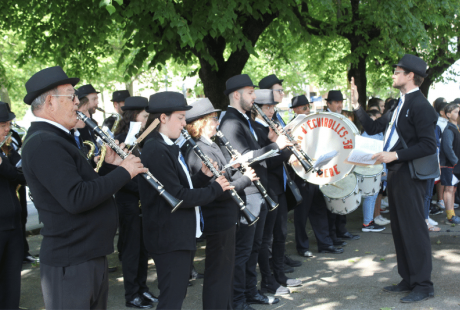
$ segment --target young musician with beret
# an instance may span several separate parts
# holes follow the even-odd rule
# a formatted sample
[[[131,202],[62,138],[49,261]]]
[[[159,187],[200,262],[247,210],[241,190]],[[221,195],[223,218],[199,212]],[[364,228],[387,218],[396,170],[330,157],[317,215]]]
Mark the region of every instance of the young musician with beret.
[[[23,235],[21,221],[21,206],[16,191],[17,186],[20,184],[25,185],[25,180],[23,175],[16,167],[17,160],[14,159],[20,155],[8,144],[11,139],[5,140],[10,132],[11,122],[15,117],[14,113],[10,111],[8,104],[0,101],[0,144],[4,143],[0,149],[0,195],[1,199],[0,218],[0,309],[19,309],[21,281],[21,274],[24,248],[23,243]]]
[[[209,180],[214,176],[209,169],[203,164],[201,169],[192,176],[178,147],[173,141],[181,137],[181,131],[186,124],[186,111],[191,109],[183,95],[176,92],[161,92],[150,96],[149,103],[146,111],[150,113],[146,128],[157,118],[160,122],[156,129],[146,137],[141,156],[143,162],[153,175],[163,185],[165,190],[183,203],[173,212],[171,206],[143,179],[139,179],[139,187],[143,216],[144,242],[148,252],[153,258],[157,267],[158,285],[160,293],[157,309],[180,309],[186,294],[190,273],[192,256],[196,248],[196,238],[200,237],[202,233],[201,211],[199,206],[206,205],[212,202],[225,191],[232,188],[229,183],[223,176],[209,184]]]
[[[146,283],[148,267],[148,254],[143,241],[142,223],[138,181],[139,177],[136,177],[122,187],[115,195],[119,216],[119,232],[118,245],[119,257],[122,263],[123,277],[123,282],[125,290],[125,294],[126,306],[136,308],[153,308],[152,302],[158,302],[158,299],[150,293]],[[148,105],[148,98],[135,96],[127,98],[123,107],[121,107],[124,113],[115,133],[115,139],[121,142],[125,142],[130,126],[130,122],[141,122],[141,130],[144,128],[149,114],[144,110]]]
[[[231,197],[231,192],[226,192],[211,203],[201,206],[204,220],[203,234],[206,239],[206,255],[203,288],[203,309],[232,309],[232,284],[235,253],[235,235],[239,212],[239,206]],[[218,145],[210,139],[216,134],[219,123],[217,116],[218,109],[215,109],[207,97],[190,104],[194,107],[186,113],[187,129],[190,135],[204,154],[217,164],[220,170],[228,163]],[[242,176],[240,172],[227,168],[224,174],[230,181],[239,195],[244,194],[243,189],[251,185],[251,182],[257,179],[254,170],[250,167]],[[188,166],[193,175],[201,169],[202,163],[200,159],[191,148],[187,148],[187,140],[185,146],[188,151],[185,155]],[[209,181],[212,182],[215,177]]]

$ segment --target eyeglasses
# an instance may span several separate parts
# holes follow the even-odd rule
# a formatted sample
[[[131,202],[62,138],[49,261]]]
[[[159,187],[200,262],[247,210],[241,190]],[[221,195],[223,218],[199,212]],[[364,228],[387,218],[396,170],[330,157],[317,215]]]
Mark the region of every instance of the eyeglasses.
[[[309,105],[305,105],[302,109],[302,111],[306,111],[311,108],[310,107]]]
[[[282,95],[284,94],[284,90],[282,89],[275,89],[277,90],[272,90],[277,92],[281,93],[279,94]]]
[[[394,71],[394,75],[398,75],[399,73],[403,73],[406,71],[401,70],[399,71]]]
[[[64,95],[52,95],[50,96],[55,96],[59,97],[60,96],[64,96],[70,98],[73,103],[77,95],[75,94],[77,93],[72,93],[74,94]]]
[[[210,120],[213,120],[217,122],[219,119],[218,117],[209,117]]]

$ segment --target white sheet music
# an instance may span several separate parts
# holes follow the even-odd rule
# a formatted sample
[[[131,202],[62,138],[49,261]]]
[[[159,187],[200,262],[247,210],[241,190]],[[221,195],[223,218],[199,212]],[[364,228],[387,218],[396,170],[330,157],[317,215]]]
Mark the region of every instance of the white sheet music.
[[[351,152],[347,160],[350,162],[360,164],[372,165],[376,164],[376,160],[371,158],[373,155],[383,151],[383,141],[365,137],[360,136],[356,136],[355,143],[355,148]]]
[[[126,138],[125,141],[124,141],[126,145],[132,145],[136,140],[137,139],[136,136],[139,132],[141,128],[142,123],[140,122],[135,122],[131,121],[130,123],[130,127]]]
[[[313,168],[320,168],[328,163],[335,157],[339,154],[338,151],[334,150],[320,156],[315,163]]]

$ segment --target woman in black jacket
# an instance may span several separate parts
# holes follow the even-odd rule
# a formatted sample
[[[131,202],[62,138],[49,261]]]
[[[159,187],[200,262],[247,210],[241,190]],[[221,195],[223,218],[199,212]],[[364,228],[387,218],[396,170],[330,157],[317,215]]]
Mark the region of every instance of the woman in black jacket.
[[[144,179],[139,178],[139,187],[143,216],[144,242],[149,253],[153,257],[157,271],[160,294],[157,309],[180,309],[186,294],[190,272],[192,255],[196,248],[196,239],[202,235],[200,206],[206,205],[213,201],[225,191],[232,188],[229,183],[223,176],[210,183],[209,181],[213,175],[204,165],[196,174],[191,175],[183,157],[180,153],[179,148],[173,141],[179,138],[185,125],[185,112],[191,108],[182,94],[175,92],[161,92],[150,96],[147,112],[151,113],[147,122],[146,128],[157,118],[160,122],[156,129],[146,137],[142,151],[141,158],[142,162],[159,182],[163,184],[164,190],[183,202],[173,213],[172,208]]]
[[[16,193],[16,189],[19,184],[25,185],[25,179],[22,173],[19,172],[12,159],[19,156],[9,144],[9,139],[5,140],[10,131],[11,121],[15,118],[15,114],[10,111],[7,103],[0,102],[0,143],[5,142],[1,148],[0,153],[0,195],[1,199],[0,212],[0,309],[19,309],[21,277],[21,273],[23,257],[23,235],[21,225],[21,208],[19,200]]]
[[[143,241],[142,226],[142,213],[140,203],[138,184],[138,177],[135,177],[115,194],[115,198],[119,215],[119,234],[118,245],[119,257],[122,263],[123,276],[124,282],[126,306],[137,308],[153,308],[152,302],[158,302],[157,298],[150,293],[146,283],[148,267],[148,254]],[[125,142],[130,126],[130,122],[141,122],[141,131],[145,126],[148,114],[145,110],[148,104],[148,99],[144,97],[138,97],[134,96],[126,99],[125,104],[121,109],[124,111],[122,120],[120,122],[115,133],[115,139],[121,143]]]
[[[235,252],[235,241],[236,225],[238,221],[239,207],[231,197],[231,193],[227,192],[208,204],[202,206],[204,222],[203,232],[206,239],[206,255],[203,290],[203,309],[232,309],[232,294],[233,288],[232,284]],[[219,146],[210,139],[215,135],[219,124],[217,114],[219,110],[215,109],[209,99],[205,98],[197,101],[192,104],[194,108],[186,113],[187,129],[189,133],[204,154],[217,163],[219,169],[228,164]],[[253,169],[249,168],[243,176],[238,172],[234,174],[231,169],[226,169],[225,174],[239,195],[244,195],[243,189],[251,185],[253,181],[258,179]],[[201,169],[201,161],[191,148],[187,148],[186,161],[193,175]]]

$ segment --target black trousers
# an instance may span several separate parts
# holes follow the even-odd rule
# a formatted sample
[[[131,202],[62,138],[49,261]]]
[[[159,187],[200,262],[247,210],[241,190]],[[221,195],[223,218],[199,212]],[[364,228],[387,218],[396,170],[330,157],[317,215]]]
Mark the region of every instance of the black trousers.
[[[347,233],[346,224],[346,215],[343,215],[335,214],[327,210],[328,223],[329,229],[329,236],[334,240],[341,237],[342,236],[346,233]]]
[[[26,236],[27,236],[26,231],[26,226],[28,214],[27,205],[26,190],[25,186],[21,185],[18,191],[21,208],[21,220],[23,236],[23,243],[24,249],[23,254],[24,258],[29,255],[30,255],[28,242]]]
[[[157,307],[157,309],[181,309],[184,300],[186,295],[188,283],[190,275],[190,263],[194,251],[186,250],[181,250],[179,251],[175,251],[163,254],[153,254],[153,258],[156,266],[158,278],[158,286],[160,291],[159,300]]]
[[[148,267],[148,254],[143,241],[142,219],[140,209],[138,203],[133,204],[117,202],[119,213],[119,239],[121,239],[122,249],[120,256],[122,267],[124,281],[125,295],[125,300],[130,301],[148,290],[146,283]]]
[[[256,264],[257,266],[259,252],[262,241],[263,230],[267,213],[267,208],[263,198],[260,194],[256,193],[245,197],[245,202],[246,206],[252,204],[251,209],[258,208],[257,205],[260,206],[259,220],[251,226],[241,223],[236,233],[235,256],[235,262],[233,288],[233,305],[237,305],[246,301],[246,296],[251,296],[257,294],[257,279]]]
[[[21,227],[12,230],[0,231],[0,309],[18,309],[20,299],[21,279],[21,275],[23,255],[23,236]]]
[[[208,233],[205,234],[206,242],[206,253],[204,277],[202,298],[203,302],[203,309],[232,309],[233,275],[235,255],[235,239],[236,225],[224,231]]]
[[[309,250],[309,239],[306,230],[307,219],[309,219],[314,233],[317,240],[318,250],[326,248],[333,245],[332,240],[329,235],[328,212],[323,194],[321,192],[318,185],[309,183],[296,177],[296,183],[304,200],[294,210],[294,220],[296,247],[298,252]]]
[[[424,196],[426,188],[426,181],[413,180],[410,175],[409,167],[405,162],[389,170],[388,177],[388,194],[390,213],[391,225],[396,251],[398,267],[398,272],[402,279],[401,285],[406,286],[414,291],[428,293],[435,291],[431,282],[432,262],[431,244],[428,231],[425,220],[424,211]]]
[[[41,283],[45,306],[46,309],[106,309],[108,297],[108,279],[107,260],[105,256],[86,261],[80,264],[64,267],[59,267],[51,266],[41,263],[40,265],[41,279]]]
[[[284,283],[287,281],[287,277],[284,272],[284,259],[285,245],[287,234],[287,203],[285,193],[278,195],[272,195],[271,198],[279,204],[278,208],[267,213],[264,229],[261,247],[258,260],[259,264],[259,268],[262,276],[261,286],[273,286],[278,287],[277,283]],[[272,254],[273,270],[274,276],[271,272],[269,263],[270,251],[269,249],[272,244]]]

